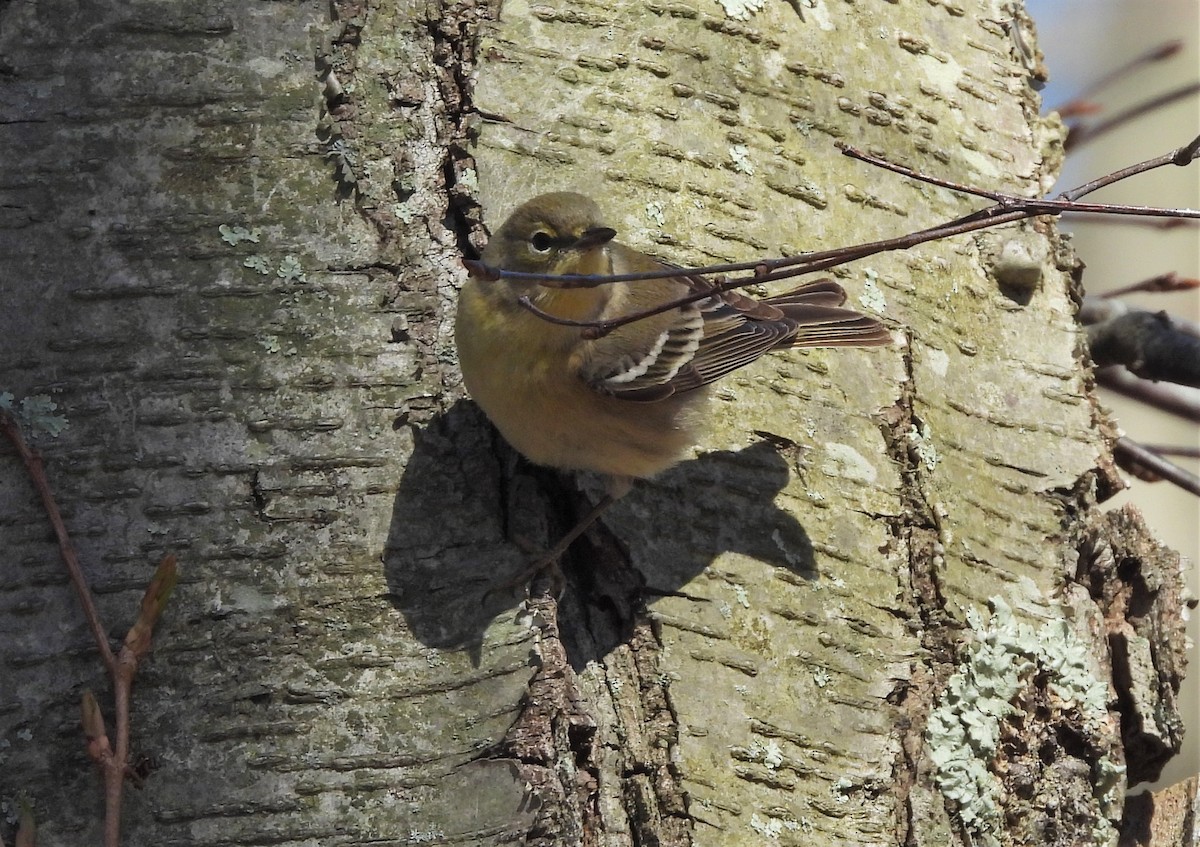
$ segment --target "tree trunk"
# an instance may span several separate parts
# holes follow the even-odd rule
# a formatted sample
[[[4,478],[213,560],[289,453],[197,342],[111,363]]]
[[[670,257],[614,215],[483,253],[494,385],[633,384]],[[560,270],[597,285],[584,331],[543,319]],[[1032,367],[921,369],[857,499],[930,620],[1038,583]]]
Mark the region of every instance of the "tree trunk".
[[[562,600],[498,588],[527,561],[517,540],[546,544],[588,502],[571,481],[518,460],[462,394],[451,339],[459,261],[514,204],[540,191],[571,188],[595,195],[625,242],[683,264],[742,260],[875,240],[963,214],[980,203],[842,159],[832,145],[840,139],[945,178],[1026,195],[1047,188],[1060,158],[1058,124],[1039,118],[1029,23],[1008,3],[507,3],[502,7],[354,0],[325,3],[92,3],[0,2],[3,293],[0,391],[51,396],[70,425],[38,441],[112,638],[122,638],[157,559],[177,552],[183,573],[134,688],[133,734],[146,782],[126,800],[125,844],[1070,844],[1114,842],[1127,782],[1151,778],[1181,742],[1173,701],[1184,670],[1177,560],[1149,540],[1133,512],[1102,518],[1094,507],[1116,484],[1074,317],[1078,292],[1070,250],[1044,221],[872,258],[836,271],[856,307],[885,314],[897,331],[893,349],[778,354],[723,381],[697,458],[636,489],[571,551]],[[78,725],[81,691],[107,686],[39,507],[8,449],[0,459],[3,542],[0,796],[31,802],[44,846],[98,843],[102,794]]]

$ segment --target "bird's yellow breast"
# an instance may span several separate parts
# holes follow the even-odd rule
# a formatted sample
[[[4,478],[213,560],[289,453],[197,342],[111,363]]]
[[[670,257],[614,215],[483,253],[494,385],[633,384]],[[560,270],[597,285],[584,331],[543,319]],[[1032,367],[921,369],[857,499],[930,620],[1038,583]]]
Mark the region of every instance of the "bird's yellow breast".
[[[535,463],[560,468],[639,478],[651,476],[678,462],[695,438],[700,410],[706,399],[702,390],[652,403],[637,403],[612,397],[589,386],[572,368],[571,350],[580,341],[580,329],[554,326],[522,309],[502,310],[481,288],[492,283],[470,279],[460,295],[456,334],[461,366],[467,390],[513,447]],[[587,289],[554,289],[549,297],[539,298],[539,307],[557,316],[583,320],[595,316],[596,293]]]

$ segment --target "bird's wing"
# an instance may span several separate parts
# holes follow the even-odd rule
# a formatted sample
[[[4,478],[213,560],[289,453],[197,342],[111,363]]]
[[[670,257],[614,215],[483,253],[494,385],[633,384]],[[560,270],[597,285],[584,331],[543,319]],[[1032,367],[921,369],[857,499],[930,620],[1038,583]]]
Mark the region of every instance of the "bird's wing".
[[[840,307],[846,296],[841,286],[825,278],[761,301],[734,291],[718,293],[666,313],[629,324],[601,338],[581,343],[581,375],[595,388],[625,400],[649,402],[699,388],[755,360],[772,349],[792,347],[865,346],[888,343],[891,337],[877,320]],[[626,314],[661,303],[667,299],[710,290],[713,285],[702,277],[681,276],[656,287],[632,282],[621,297],[612,297],[603,318]]]
[[[786,347],[882,346],[892,343],[891,335],[884,325],[876,319],[849,309],[839,308],[846,298],[846,293],[835,281],[826,278],[814,281],[787,292],[766,298],[764,302],[777,308],[799,325],[796,334]]]
[[[686,304],[668,312],[625,325],[598,339],[582,341],[575,353],[579,375],[597,390],[626,399],[644,401],[663,400],[675,392],[672,382],[694,359],[705,339],[706,316],[703,302]],[[630,287],[614,291],[600,317],[607,319],[637,312],[685,295],[690,290],[675,280],[663,280],[650,285],[631,283]]]

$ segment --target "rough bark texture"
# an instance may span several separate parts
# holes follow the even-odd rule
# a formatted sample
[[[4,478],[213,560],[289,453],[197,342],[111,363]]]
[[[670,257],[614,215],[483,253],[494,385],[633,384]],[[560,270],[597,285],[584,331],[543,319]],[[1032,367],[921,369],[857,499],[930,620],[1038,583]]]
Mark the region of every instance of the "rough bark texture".
[[[127,801],[126,844],[329,844],[452,838],[483,843],[515,839],[533,817],[512,765],[485,756],[513,723],[530,677],[532,628],[507,616],[481,635],[475,656],[436,650],[406,626],[383,555],[394,546],[410,553],[435,627],[457,585],[439,578],[467,558],[483,580],[488,560],[471,552],[481,537],[495,547],[498,506],[485,498],[496,467],[486,429],[470,413],[424,428],[422,445],[457,443],[433,476],[406,420],[423,423],[446,401],[440,381],[452,371],[451,329],[458,252],[454,233],[446,229],[445,144],[452,132],[438,46],[446,41],[438,6],[375,6],[320,3],[19,3],[0,4],[0,80],[3,84],[3,306],[0,319],[4,388],[19,397],[50,393],[70,422],[65,433],[40,445],[113,636],[124,635],[155,561],[168,549],[178,554],[183,576],[134,691],[134,745],[151,773]],[[44,847],[98,843],[101,792],[79,735],[80,692],[107,687],[44,519],[16,460],[6,451],[1,475],[4,541],[2,643],[3,798],[30,797]],[[348,92],[324,102],[317,66],[336,65]]]
[[[1177,564],[1150,543],[1131,514],[1100,520],[1093,506],[1112,485],[1103,429],[1080,358],[1072,259],[1049,225],[1029,225],[865,261],[839,273],[858,307],[886,313],[898,329],[895,349],[778,355],[724,381],[698,457],[635,491],[571,553],[563,601],[488,591],[525,564],[515,539],[551,539],[580,502],[570,483],[516,461],[458,389],[450,332],[459,258],[511,205],[539,191],[570,187],[596,195],[627,242],[683,263],[739,259],[873,240],[963,213],[975,203],[840,159],[831,144],[841,138],[937,174],[1021,193],[1041,191],[1054,176],[1058,130],[1037,116],[1026,23],[1008,3],[583,3],[487,7],[346,0],[326,4],[113,3],[83,11],[47,1],[0,3],[3,289],[0,390],[53,396],[71,426],[40,444],[114,637],[133,619],[138,593],[164,550],[179,553],[183,576],[135,689],[134,740],[151,773],[127,804],[128,844],[1074,844],[1115,840],[1126,777],[1149,778],[1180,741],[1172,701],[1182,675]],[[4,564],[0,572],[0,795],[32,800],[44,846],[96,842],[101,795],[77,726],[81,690],[106,687],[43,520],[11,454],[0,453]]]
[[[1196,847],[1200,842],[1200,777],[1192,777],[1156,792],[1143,792],[1129,799],[1121,831],[1120,847]]]

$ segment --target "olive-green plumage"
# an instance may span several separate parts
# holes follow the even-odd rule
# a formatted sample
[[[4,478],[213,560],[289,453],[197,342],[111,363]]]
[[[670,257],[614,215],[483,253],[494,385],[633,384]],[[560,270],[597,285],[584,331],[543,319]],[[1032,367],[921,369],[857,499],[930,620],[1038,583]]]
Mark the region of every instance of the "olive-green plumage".
[[[533,282],[472,276],[461,292],[456,327],[456,340],[466,388],[509,442],[534,463],[565,469],[596,471],[609,477],[611,493],[620,496],[631,478],[650,477],[678,462],[698,437],[706,411],[706,384],[776,348],[823,346],[871,346],[890,343],[885,327],[873,319],[838,306],[846,299],[843,290],[829,279],[814,282],[782,295],[756,300],[737,293],[720,294],[619,328],[598,339],[586,339],[579,328],[552,324],[522,307],[517,299],[526,294],[540,310],[560,318],[599,320],[628,314],[704,289],[704,281],[687,277],[558,289]],[[494,234],[481,259],[492,268],[551,274],[615,274],[660,270],[667,266],[614,240],[595,203],[581,194],[562,192],[541,195],[520,206]]]

